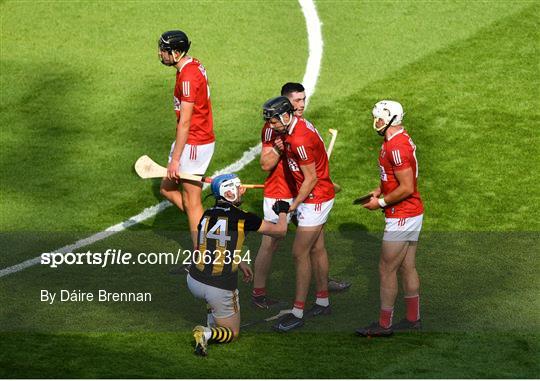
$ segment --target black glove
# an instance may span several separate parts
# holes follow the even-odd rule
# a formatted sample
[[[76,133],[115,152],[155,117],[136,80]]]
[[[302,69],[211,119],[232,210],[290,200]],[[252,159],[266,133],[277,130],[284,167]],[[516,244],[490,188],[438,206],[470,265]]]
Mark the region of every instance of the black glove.
[[[272,207],[272,210],[278,215],[281,213],[288,213],[290,206],[290,204],[289,203],[285,201],[279,200],[280,201],[276,201]]]

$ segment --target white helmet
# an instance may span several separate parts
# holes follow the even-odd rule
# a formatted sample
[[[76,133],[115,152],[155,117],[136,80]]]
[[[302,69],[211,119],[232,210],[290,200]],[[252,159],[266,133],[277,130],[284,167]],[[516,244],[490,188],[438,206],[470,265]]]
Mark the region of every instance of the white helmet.
[[[380,135],[387,127],[401,124],[404,115],[403,108],[401,104],[395,101],[389,100],[383,100],[376,103],[372,111],[372,114],[374,118],[373,127]],[[385,124],[383,126],[379,127],[376,126],[376,122],[379,118],[384,120]]]

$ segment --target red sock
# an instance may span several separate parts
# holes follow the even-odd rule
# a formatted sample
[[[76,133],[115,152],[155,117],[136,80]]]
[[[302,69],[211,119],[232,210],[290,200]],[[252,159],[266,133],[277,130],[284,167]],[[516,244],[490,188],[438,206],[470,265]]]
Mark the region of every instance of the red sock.
[[[381,308],[380,311],[379,321],[379,325],[385,328],[389,328],[392,324],[393,312],[393,307],[391,308]]]
[[[257,297],[266,295],[266,289],[264,288],[253,288],[252,292],[252,296]]]
[[[415,295],[417,296],[413,296],[405,297],[406,309],[406,317],[408,321],[414,322],[420,319],[419,302],[419,295]]]
[[[316,292],[316,298],[328,298],[329,294],[328,290],[322,290],[324,291],[320,291]]]
[[[293,307],[298,309],[303,310],[305,305],[305,303],[301,301],[295,301]]]

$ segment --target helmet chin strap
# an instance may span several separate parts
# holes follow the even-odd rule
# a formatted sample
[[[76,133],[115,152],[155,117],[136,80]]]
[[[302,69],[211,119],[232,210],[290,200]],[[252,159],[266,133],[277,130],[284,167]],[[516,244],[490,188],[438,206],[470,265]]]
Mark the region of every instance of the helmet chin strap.
[[[175,66],[186,54],[186,52],[181,52],[181,53],[178,59],[176,59],[174,55],[173,50],[169,51],[171,52],[167,52],[173,57],[173,62],[169,63],[164,62],[163,58],[160,54],[160,60],[163,65],[168,66]]]
[[[186,54],[186,52],[181,52],[181,53],[178,59],[176,60],[174,57],[174,53],[173,55],[173,59],[176,65]]]
[[[388,128],[389,128],[396,117],[396,115],[394,115],[390,120],[382,129],[378,129],[377,132],[380,136],[385,136],[385,134]],[[374,123],[376,123],[375,121]]]
[[[286,131],[288,132],[289,127],[292,121],[293,115],[293,113],[289,113],[289,122],[287,123],[284,122],[283,118],[283,114],[279,116],[280,121],[282,124],[282,125],[286,127]]]

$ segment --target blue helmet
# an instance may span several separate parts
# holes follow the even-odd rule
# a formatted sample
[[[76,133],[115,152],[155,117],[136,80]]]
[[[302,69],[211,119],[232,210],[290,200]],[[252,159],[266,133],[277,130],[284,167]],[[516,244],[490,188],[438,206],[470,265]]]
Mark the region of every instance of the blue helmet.
[[[211,189],[212,193],[216,199],[225,199],[232,202],[238,201],[237,187],[241,185],[240,180],[236,174],[222,174],[213,178],[211,184]],[[235,196],[235,200],[229,200],[225,197],[225,193],[230,190]]]

